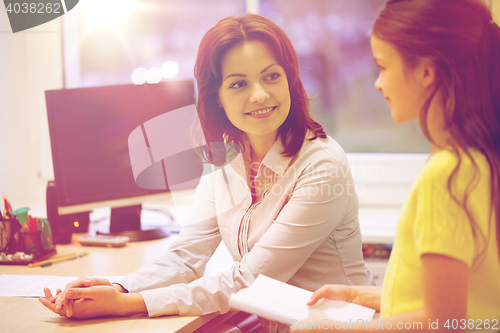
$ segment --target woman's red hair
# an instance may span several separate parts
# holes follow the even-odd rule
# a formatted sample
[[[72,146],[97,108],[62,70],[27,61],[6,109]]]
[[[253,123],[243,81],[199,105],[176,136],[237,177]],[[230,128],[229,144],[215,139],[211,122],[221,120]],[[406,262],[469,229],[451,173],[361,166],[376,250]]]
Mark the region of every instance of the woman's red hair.
[[[228,119],[223,109],[219,107],[217,98],[218,90],[222,84],[221,63],[224,54],[235,45],[240,45],[248,41],[261,41],[266,43],[274,53],[279,65],[283,67],[287,77],[291,99],[291,105],[289,115],[277,132],[280,137],[284,147],[281,155],[289,157],[294,155],[300,150],[308,129],[314,133],[312,140],[318,137],[327,138],[323,127],[312,119],[309,108],[309,101],[299,75],[299,67],[298,58],[292,44],[286,34],[272,21],[262,16],[254,14],[245,14],[240,16],[227,17],[220,21],[204,35],[199,46],[195,68],[195,73],[198,89],[198,99],[197,106],[198,114],[206,140],[210,148],[210,143],[225,142],[235,143],[244,151],[244,146],[242,136],[243,132],[235,127]]]

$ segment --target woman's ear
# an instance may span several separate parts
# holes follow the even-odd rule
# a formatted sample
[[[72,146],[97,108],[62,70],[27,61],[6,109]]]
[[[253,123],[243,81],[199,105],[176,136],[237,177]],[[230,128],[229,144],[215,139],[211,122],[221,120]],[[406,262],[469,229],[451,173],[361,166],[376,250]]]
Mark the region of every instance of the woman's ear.
[[[421,64],[421,70],[422,86],[426,88],[429,87],[433,86],[436,80],[436,65],[433,63],[429,61],[423,61]]]
[[[222,108],[222,106],[219,96],[219,92],[217,92],[217,97],[216,95],[218,107],[221,108]]]

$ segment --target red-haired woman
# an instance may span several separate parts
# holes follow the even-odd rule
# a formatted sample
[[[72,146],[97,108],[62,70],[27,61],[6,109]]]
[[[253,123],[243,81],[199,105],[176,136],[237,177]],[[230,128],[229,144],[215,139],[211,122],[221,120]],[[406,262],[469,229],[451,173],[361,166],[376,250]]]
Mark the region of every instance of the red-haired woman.
[[[496,332],[500,330],[500,63],[500,30],[483,0],[389,0],[375,23],[371,43],[375,60],[381,72],[374,85],[388,99],[393,118],[397,123],[419,118],[422,131],[431,143],[431,156],[416,182],[402,210],[394,246],[382,289],[371,287],[325,286],[314,293],[310,305],[321,298],[344,299],[381,310],[381,319],[350,326],[328,321],[323,331],[357,331],[368,332],[393,331],[459,332],[463,331]],[[313,331],[311,323],[319,321],[310,317],[308,330],[305,323],[296,323],[294,332]]]
[[[242,152],[236,159],[217,171],[202,177],[191,212],[177,242],[160,258],[115,284],[103,279],[78,280],[71,284],[55,303],[49,291],[42,303],[59,314],[81,318],[112,314],[148,313],[151,317],[170,314],[193,315],[229,311],[228,300],[230,294],[249,286],[260,273],[312,291],[327,283],[365,285],[369,279],[364,266],[358,220],[358,200],[344,151],[310,116],[308,99],[299,76],[298,58],[289,39],[277,25],[262,16],[247,14],[242,16],[225,18],[206,33],[200,44],[195,70],[198,87],[198,112],[207,143],[232,143],[240,147]],[[231,269],[214,277],[203,276],[204,266],[222,240],[235,260]],[[86,299],[96,299],[105,292],[110,295],[100,298],[102,306],[97,306]],[[85,285],[107,284],[105,288],[71,288]]]

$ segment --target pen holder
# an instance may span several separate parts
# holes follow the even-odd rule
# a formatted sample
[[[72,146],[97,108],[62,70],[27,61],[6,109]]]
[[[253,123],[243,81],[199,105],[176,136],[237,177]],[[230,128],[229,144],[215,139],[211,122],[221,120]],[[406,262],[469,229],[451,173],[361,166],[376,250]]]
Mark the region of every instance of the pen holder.
[[[53,243],[52,235],[49,223],[46,219],[36,218],[36,230],[26,230],[22,228],[17,218],[8,219],[0,218],[0,264],[21,265],[26,265],[33,262],[42,260],[51,256],[57,252]]]

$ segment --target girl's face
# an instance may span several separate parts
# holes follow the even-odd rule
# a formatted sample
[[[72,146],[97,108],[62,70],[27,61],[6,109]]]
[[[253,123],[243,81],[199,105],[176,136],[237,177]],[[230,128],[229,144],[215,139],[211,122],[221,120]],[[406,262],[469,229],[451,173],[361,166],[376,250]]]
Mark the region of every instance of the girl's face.
[[[250,41],[240,45],[236,45],[227,51],[222,60],[221,70],[222,74],[222,84],[218,91],[218,102],[223,108],[228,118],[233,125],[247,134],[251,138],[257,136],[268,136],[270,140],[275,140],[278,129],[286,119],[289,113],[291,102],[287,78],[284,69],[279,65],[273,52],[263,41]]]
[[[421,80],[423,67],[418,65],[412,69],[406,67],[399,53],[392,44],[379,39],[372,35],[371,40],[371,46],[375,61],[380,70],[379,75],[375,83],[375,88],[384,94],[384,96],[389,102],[388,106],[391,110],[394,121],[400,123],[416,119],[418,118],[421,109],[428,96],[428,91]]]

